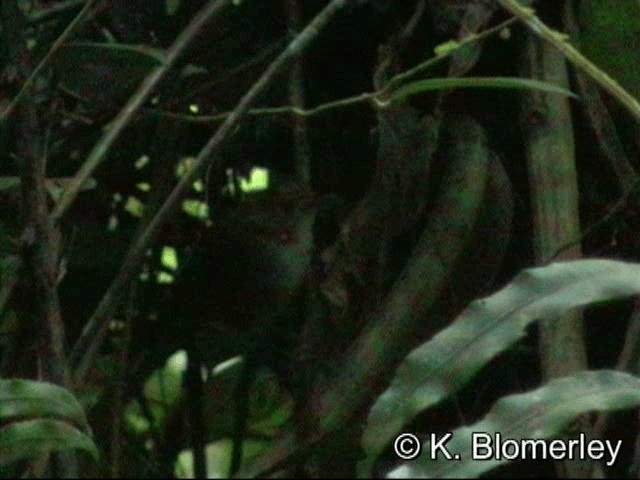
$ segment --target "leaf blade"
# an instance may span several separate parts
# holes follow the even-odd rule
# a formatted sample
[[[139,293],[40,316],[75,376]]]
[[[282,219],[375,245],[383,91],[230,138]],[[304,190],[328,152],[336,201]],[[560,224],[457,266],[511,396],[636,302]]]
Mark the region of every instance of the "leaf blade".
[[[98,451],[93,441],[90,437],[68,423],[57,420],[43,419],[39,419],[12,423],[0,428],[0,465],[13,463],[17,461],[33,458],[39,454],[72,449],[80,449],[88,452],[94,459],[98,459]]]
[[[526,89],[535,90],[567,96],[573,98],[580,98],[575,94],[568,90],[546,82],[530,79],[515,77],[465,77],[461,78],[432,78],[409,83],[397,89],[391,93],[390,98],[391,102],[402,100],[410,96],[429,91],[446,89],[467,88],[487,88],[510,89]]]
[[[580,372],[570,376],[554,380],[540,388],[529,392],[504,397],[497,402],[485,418],[475,424],[457,429],[447,444],[447,449],[453,454],[460,453],[461,461],[429,461],[429,455],[422,455],[415,462],[407,463],[389,472],[388,478],[474,478],[510,460],[499,459],[494,455],[480,461],[471,458],[474,434],[483,433],[494,435],[499,432],[503,440],[537,440],[546,439],[558,435],[578,416],[594,410],[615,410],[632,407],[640,404],[640,378],[622,372],[602,370]]]
[[[89,432],[89,426],[82,406],[71,392],[61,387],[50,383],[19,379],[11,380],[0,380],[0,423],[6,423],[19,419],[39,417],[44,418],[55,418],[64,419]]]
[[[370,412],[362,439],[362,444],[369,460],[379,454],[385,446],[415,415],[452,394],[465,384],[489,361],[524,336],[526,327],[535,320],[553,317],[573,308],[600,301],[629,296],[640,292],[640,264],[597,259],[556,263],[525,270],[504,288],[489,297],[472,302],[450,326],[410,353],[398,368],[390,386],[376,401]]]

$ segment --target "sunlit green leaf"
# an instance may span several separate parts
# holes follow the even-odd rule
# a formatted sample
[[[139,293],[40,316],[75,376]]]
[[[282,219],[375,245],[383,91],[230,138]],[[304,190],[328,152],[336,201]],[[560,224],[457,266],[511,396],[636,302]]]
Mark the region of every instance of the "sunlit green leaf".
[[[183,395],[182,384],[182,379],[187,363],[187,356],[185,350],[180,350],[171,355],[163,367],[154,371],[147,380],[143,388],[144,396],[155,424],[160,426],[167,415]],[[129,428],[138,433],[147,433],[150,428],[149,418],[145,417],[138,401],[132,401],[125,407],[125,419]]]
[[[242,178],[240,180],[240,186],[242,191],[246,193],[251,192],[262,191],[268,189],[269,185],[269,170],[264,168],[256,167],[251,169],[250,175],[248,179]]]
[[[196,200],[191,199],[187,199],[182,202],[183,211],[184,211],[189,215],[199,219],[207,219],[209,216],[209,210],[208,205],[204,202]]]
[[[140,200],[133,196],[129,196],[125,204],[124,209],[132,215],[136,217],[142,217],[144,210],[144,204]]]
[[[195,157],[183,157],[178,163],[176,167],[176,177],[181,178],[190,171],[195,163]]]
[[[178,258],[176,249],[172,247],[168,246],[164,246],[162,250],[161,256],[161,260],[162,266],[175,272],[178,268]]]
[[[135,164],[134,164],[136,169],[141,169],[146,166],[149,162],[150,160],[149,156],[145,155],[142,156],[136,160]]]
[[[156,279],[157,283],[160,284],[170,284],[174,282],[174,276],[166,272],[158,272]]]

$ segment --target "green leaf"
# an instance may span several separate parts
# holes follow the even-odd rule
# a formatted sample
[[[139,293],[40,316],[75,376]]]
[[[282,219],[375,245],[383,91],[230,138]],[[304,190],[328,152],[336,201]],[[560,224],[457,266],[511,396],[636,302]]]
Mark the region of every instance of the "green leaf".
[[[54,71],[65,89],[71,93],[86,100],[102,103],[120,103],[127,99],[136,89],[152,69],[164,63],[165,57],[162,51],[145,46],[135,45],[86,42],[74,42],[62,47],[52,62]]]
[[[243,192],[248,193],[267,190],[269,186],[269,170],[264,168],[256,167],[252,168],[250,173],[249,178],[240,178],[240,187]]]
[[[184,372],[186,368],[187,360],[186,352],[182,351],[178,351],[170,357],[162,368],[155,370],[145,383],[143,390],[144,396],[150,408],[153,419],[160,425],[165,420],[167,415],[183,394],[182,384]]]
[[[514,77],[465,77],[461,78],[435,78],[417,81],[400,87],[391,94],[390,101],[398,101],[423,92],[435,90],[463,88],[487,88],[510,89],[529,89],[558,94],[574,98],[579,98],[575,94],[568,90],[549,83],[530,79]]]
[[[184,212],[191,216],[199,219],[204,220],[208,219],[209,215],[209,211],[208,204],[204,202],[198,200],[192,199],[187,199],[182,202],[182,208]]]
[[[499,400],[483,420],[473,425],[457,429],[446,444],[447,449],[452,455],[459,454],[461,459],[457,461],[431,461],[429,454],[429,444],[425,445],[423,452],[414,462],[406,463],[390,472],[387,478],[474,478],[508,461],[491,452],[486,447],[475,451],[484,456],[492,454],[481,460],[472,458],[475,434],[477,445],[487,445],[486,434],[494,440],[491,448],[495,447],[498,433],[501,440],[538,440],[558,436],[577,417],[590,411],[609,411],[634,407],[640,404],[640,379],[629,374],[613,371],[585,371],[563,378],[554,380],[534,391],[505,397]],[[537,458],[541,458],[544,447],[549,447],[549,442],[526,442],[535,449]],[[616,458],[604,457],[608,465]],[[619,444],[614,442],[613,449],[619,453]],[[576,440],[587,439],[581,433]],[[508,452],[513,452],[513,445]]]
[[[0,423],[6,423],[19,419],[41,417],[65,419],[88,431],[89,427],[82,407],[75,397],[68,390],[53,384],[28,380],[0,380]]]
[[[98,451],[93,441],[89,436],[67,423],[57,420],[39,419],[12,423],[0,428],[0,465],[33,458],[37,455],[54,451],[60,451],[72,449],[82,449],[92,455],[94,459],[98,459]]]
[[[363,436],[363,443],[369,465],[395,435],[420,412],[449,396],[466,384],[479,370],[498,354],[507,349],[524,336],[526,327],[535,320],[554,318],[572,308],[640,293],[640,264],[596,259],[556,263],[525,270],[503,289],[488,297],[472,302],[450,326],[410,353],[398,368],[390,387],[381,395],[371,409]]]
[[[144,204],[137,198],[133,196],[129,196],[125,204],[124,209],[126,211],[135,217],[142,217],[144,213]]]
[[[167,14],[167,15],[172,16],[176,13],[180,6],[181,0],[165,0],[165,10]]]
[[[170,246],[164,246],[161,253],[161,260],[162,266],[172,271],[176,271],[178,268],[178,259],[177,252],[175,248]]]

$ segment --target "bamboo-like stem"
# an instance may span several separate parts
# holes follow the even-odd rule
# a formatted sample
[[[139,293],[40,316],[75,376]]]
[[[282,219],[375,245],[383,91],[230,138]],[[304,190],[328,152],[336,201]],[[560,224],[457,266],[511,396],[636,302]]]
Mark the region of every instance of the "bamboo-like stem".
[[[293,151],[296,171],[296,175],[301,183],[306,187],[309,187],[311,183],[311,153],[308,135],[307,123],[304,117],[298,116],[294,118],[293,133],[294,142]],[[303,109],[305,104],[304,63],[304,57],[300,54],[294,61],[289,78],[289,98],[291,105],[295,108]],[[289,0],[287,5],[288,15],[288,24],[289,34],[291,38],[295,38],[301,26],[302,18],[302,2],[299,0]]]
[[[534,230],[534,246],[536,261],[541,264],[564,243],[577,237],[580,233],[574,139],[570,105],[566,99],[558,99],[542,92],[530,92],[523,100],[521,120],[524,133]],[[586,349],[583,336],[583,320],[580,312],[572,311],[559,318],[542,321],[539,328],[540,336],[540,353],[543,375],[547,381],[587,368]],[[523,75],[564,86],[569,85],[565,57],[548,43],[541,43],[530,35],[525,47],[525,59],[523,63]],[[590,473],[593,466],[588,462],[566,461],[555,464],[560,477],[581,478]],[[581,252],[579,244],[561,254],[563,260],[581,258]],[[580,430],[590,436],[592,428],[588,418],[579,416]]]

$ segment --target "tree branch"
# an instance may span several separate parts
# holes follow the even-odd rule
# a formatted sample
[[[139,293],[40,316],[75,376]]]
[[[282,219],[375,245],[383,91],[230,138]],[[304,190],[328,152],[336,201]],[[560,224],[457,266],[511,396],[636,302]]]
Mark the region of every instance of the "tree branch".
[[[58,221],[64,214],[81,190],[83,185],[105,158],[111,147],[161,80],[168,72],[182,53],[204,26],[208,22],[216,15],[221,13],[223,8],[231,4],[233,0],[211,0],[192,20],[190,24],[182,31],[168,51],[165,62],[149,73],[138,89],[118,114],[103,137],[97,143],[67,189],[58,202],[52,214],[53,221]]]
[[[585,57],[567,41],[567,36],[550,28],[535,15],[535,11],[531,8],[520,5],[516,0],[496,0],[503,8],[521,20],[532,32],[557,49],[575,66],[583,71],[621,103],[633,116],[640,120],[640,103],[617,82]]]
[[[137,271],[144,258],[144,253],[155,237],[162,226],[170,217],[184,192],[189,188],[204,168],[209,165],[227,137],[244,117],[257,98],[291,60],[308,46],[336,14],[347,4],[349,0],[332,0],[274,61],[244,96],[231,114],[218,129],[199,153],[190,172],[183,176],[178,184],[160,208],[143,233],[138,236],[128,252],[114,281],[99,304],[73,349],[71,357],[71,364],[74,369],[75,382],[81,382],[92,364],[103,341],[110,316],[118,304],[125,289]]]

